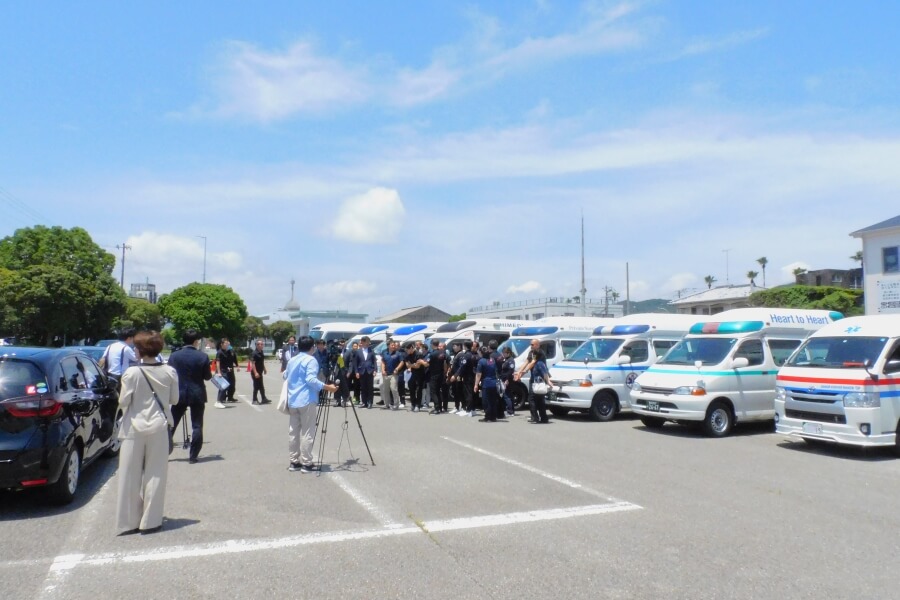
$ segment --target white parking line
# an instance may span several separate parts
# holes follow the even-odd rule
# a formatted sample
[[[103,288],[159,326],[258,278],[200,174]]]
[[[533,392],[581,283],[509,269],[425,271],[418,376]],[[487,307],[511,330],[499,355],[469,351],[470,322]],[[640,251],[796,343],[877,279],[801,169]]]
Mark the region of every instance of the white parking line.
[[[383,527],[391,529],[402,528],[403,525],[392,520],[386,513],[376,506],[348,483],[344,477],[337,473],[328,473],[327,477],[334,480],[341,489],[343,490],[361,506],[381,523]]]
[[[109,489],[112,478],[112,471],[116,468],[115,461],[109,461],[103,466],[102,473],[94,474],[106,481],[93,496],[90,502],[81,508],[71,530],[73,532],[66,541],[66,547],[81,549],[95,530],[95,526],[99,521],[103,495]],[[50,566],[38,598],[43,599],[51,599],[59,596],[63,592],[62,588],[71,570],[78,566],[85,555],[80,553],[72,553],[64,555],[57,556]],[[88,490],[81,489],[82,494],[86,494]]]
[[[444,436],[441,436],[444,440],[487,456],[538,475],[571,488],[575,489],[614,503],[623,503],[624,501],[617,499],[587,487],[581,484],[554,474],[542,470],[520,462],[458,440]],[[640,508],[638,505],[632,505]]]
[[[246,396],[242,394],[236,394],[234,395],[253,409],[258,412],[262,412],[261,407],[253,404],[251,400]]]
[[[55,557],[52,563],[67,572],[76,567],[96,567],[132,563],[143,563],[176,560],[263,551],[320,544],[375,539],[413,534],[430,533],[503,526],[605,514],[640,509],[637,505],[626,503],[615,503],[556,509],[542,510],[422,522],[418,525],[344,532],[321,533],[264,540],[254,539],[250,540],[242,539],[186,546],[173,546],[143,551],[103,553],[91,555],[72,555]],[[0,568],[48,562],[39,560],[27,561],[18,560],[0,564]]]

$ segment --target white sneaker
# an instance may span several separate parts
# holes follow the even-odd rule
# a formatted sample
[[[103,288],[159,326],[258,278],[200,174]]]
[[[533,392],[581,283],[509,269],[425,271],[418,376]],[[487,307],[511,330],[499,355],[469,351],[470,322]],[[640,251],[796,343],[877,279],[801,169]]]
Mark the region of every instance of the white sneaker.
[[[477,416],[475,411],[470,411],[472,412],[466,413],[466,416],[473,417]]]
[[[222,403],[218,401],[214,403],[214,408],[223,409],[227,407]]]
[[[463,410],[460,410],[455,413],[458,416],[467,416],[468,414],[467,412]]]

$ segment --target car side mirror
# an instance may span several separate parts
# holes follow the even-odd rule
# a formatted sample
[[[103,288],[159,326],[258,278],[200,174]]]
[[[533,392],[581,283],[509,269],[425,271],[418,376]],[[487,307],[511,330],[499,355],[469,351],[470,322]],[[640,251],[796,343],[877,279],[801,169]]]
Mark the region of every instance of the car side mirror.
[[[703,365],[703,361],[701,360],[695,360],[694,363],[695,368],[700,369]]]
[[[731,369],[736,369],[743,368],[749,366],[749,360],[745,357],[737,357],[732,360],[731,365]]]
[[[884,368],[884,373],[886,374],[900,372],[900,359],[894,359],[892,360],[888,360]]]
[[[617,357],[616,362],[619,365],[623,365],[630,364],[632,361],[632,357],[626,354],[622,354]]]
[[[68,384],[66,379],[65,376],[60,376],[59,379],[58,383],[58,387],[59,389],[64,391],[68,390]]]

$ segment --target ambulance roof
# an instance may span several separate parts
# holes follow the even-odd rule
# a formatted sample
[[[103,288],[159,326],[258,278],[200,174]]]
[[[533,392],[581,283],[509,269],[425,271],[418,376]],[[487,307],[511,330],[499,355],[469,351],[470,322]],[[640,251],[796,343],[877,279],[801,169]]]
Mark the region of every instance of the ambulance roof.
[[[743,308],[726,311],[707,317],[705,321],[696,323],[690,329],[690,335],[724,335],[748,334],[759,331],[779,329],[789,331],[816,331],[837,320],[843,319],[843,315],[837,311],[776,308]]]
[[[889,337],[893,338],[900,337],[900,314],[887,314],[885,315],[873,315],[849,317],[823,327],[813,334],[814,337],[842,337],[846,336],[857,337]]]
[[[703,316],[660,313],[637,313],[616,319],[610,323],[596,328],[593,333],[594,336],[625,335],[635,335],[650,332],[658,332],[665,331],[685,333]]]

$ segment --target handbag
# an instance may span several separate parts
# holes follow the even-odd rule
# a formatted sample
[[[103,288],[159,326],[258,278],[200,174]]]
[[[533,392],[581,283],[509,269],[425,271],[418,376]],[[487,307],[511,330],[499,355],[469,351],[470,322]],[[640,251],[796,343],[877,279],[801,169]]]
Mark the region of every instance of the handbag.
[[[211,381],[219,391],[223,391],[227,390],[230,385],[229,381],[223,376],[219,374],[212,375]]]
[[[280,393],[279,399],[276,405],[276,410],[284,414],[289,414],[290,411],[288,403],[288,381],[289,380],[285,379]]]
[[[140,372],[144,377],[150,388],[154,399],[162,412],[167,424],[167,435],[169,446],[169,454],[171,455],[174,449],[174,441],[173,437],[174,429],[168,422],[168,417],[163,405],[149,379],[141,367]]]
[[[549,391],[549,386],[545,382],[541,381],[537,381],[532,383],[532,390],[533,394],[538,395],[546,395]]]
[[[501,397],[503,396],[505,392],[506,384],[503,380],[498,378],[496,382],[496,388],[498,393]]]

